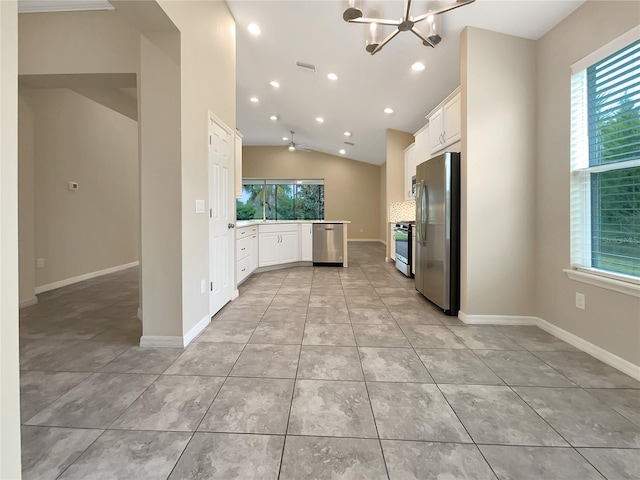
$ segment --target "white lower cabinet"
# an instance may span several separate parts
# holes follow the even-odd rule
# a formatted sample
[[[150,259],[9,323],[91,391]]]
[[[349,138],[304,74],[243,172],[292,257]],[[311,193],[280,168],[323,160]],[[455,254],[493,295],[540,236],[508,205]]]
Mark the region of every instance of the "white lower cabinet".
[[[395,243],[395,223],[391,223],[390,226],[390,239],[389,252],[390,250],[389,258],[393,261],[395,261],[396,246]]]
[[[256,225],[237,229],[236,234],[236,273],[237,283],[241,282],[257,268],[258,264],[258,228]]]
[[[300,225],[300,261],[313,261],[313,224],[309,223]]]
[[[285,263],[295,262],[299,260],[299,239],[298,234],[299,224],[294,224],[272,225],[259,225],[259,267],[263,267]]]

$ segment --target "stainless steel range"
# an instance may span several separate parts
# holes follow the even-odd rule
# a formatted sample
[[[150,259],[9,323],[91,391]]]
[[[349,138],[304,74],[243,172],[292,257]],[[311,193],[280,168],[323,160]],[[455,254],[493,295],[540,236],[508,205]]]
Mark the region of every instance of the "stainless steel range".
[[[395,252],[396,258],[395,265],[398,270],[408,277],[413,277],[414,273],[412,270],[412,254],[413,250],[412,245],[412,231],[415,226],[415,221],[400,221],[395,224],[394,232],[395,245],[396,249]]]

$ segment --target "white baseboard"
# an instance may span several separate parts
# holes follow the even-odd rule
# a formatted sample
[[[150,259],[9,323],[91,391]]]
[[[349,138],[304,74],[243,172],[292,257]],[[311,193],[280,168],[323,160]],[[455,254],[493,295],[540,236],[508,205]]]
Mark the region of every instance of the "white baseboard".
[[[197,335],[209,325],[211,321],[211,317],[208,315],[204,316],[199,322],[186,333],[184,337],[184,347],[190,344]]]
[[[528,316],[514,316],[492,315],[469,315],[460,310],[458,318],[466,324],[473,325],[537,325],[538,317]]]
[[[538,327],[603,362],[639,381],[640,381],[640,366],[634,364],[620,357],[565,330],[542,319],[538,318]]]
[[[151,347],[183,348],[184,346],[183,337],[179,336],[142,336],[140,340],[140,347],[150,348]]]
[[[536,326],[597,359],[626,374],[639,381],[640,381],[640,366],[634,364],[586,340],[551,323],[538,317],[530,316],[474,315],[468,315],[461,311],[458,316],[460,320],[469,325],[525,325]]]
[[[30,298],[28,298],[19,302],[19,307],[20,309],[34,305],[38,303],[38,299],[35,295]]]
[[[117,272],[123,270],[140,265],[138,261],[108,268],[103,270],[92,272],[74,277],[69,278],[48,284],[35,287],[35,293],[38,294],[52,290],[94,278],[104,275]]]

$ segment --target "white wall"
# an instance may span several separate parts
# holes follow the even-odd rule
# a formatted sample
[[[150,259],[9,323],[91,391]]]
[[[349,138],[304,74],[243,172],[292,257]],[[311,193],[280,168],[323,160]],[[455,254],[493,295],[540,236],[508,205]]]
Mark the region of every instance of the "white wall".
[[[19,131],[20,145],[32,143],[34,150],[34,187],[29,193],[26,179],[21,184],[21,200],[31,194],[35,199],[35,257],[44,259],[46,267],[36,269],[36,288],[78,276],[137,261],[139,238],[137,125],[135,121],[67,89],[40,89],[27,92],[35,120],[34,132],[28,132],[27,120],[19,122],[26,127]],[[68,191],[68,184],[71,180],[79,184],[78,191]],[[21,249],[31,243],[26,234],[21,239]],[[33,262],[20,266],[21,273],[33,268]],[[24,159],[28,169],[29,157],[20,154],[21,166]],[[21,206],[20,210],[28,220],[28,214]],[[20,110],[28,116],[27,108]]]
[[[538,151],[536,167],[535,195],[537,215],[536,219],[537,311],[541,318],[635,364],[640,366],[640,298],[634,297],[569,280],[562,270],[570,267],[570,85],[571,65],[640,23],[640,8],[637,2],[619,1],[588,1],[537,42],[537,50],[537,139]],[[575,292],[586,294],[586,311],[578,310],[575,306]]]
[[[18,341],[18,196],[18,142],[17,138],[18,120],[18,100],[17,77],[18,68],[17,43],[17,3],[13,1],[0,1],[0,103],[1,107],[0,112],[0,479],[19,479],[21,475],[20,440],[19,370]]]
[[[468,315],[531,316],[535,313],[534,215],[535,149],[535,46],[534,41],[469,27],[463,31],[461,40],[462,146],[462,209],[461,216],[462,232],[461,255],[461,311]]]

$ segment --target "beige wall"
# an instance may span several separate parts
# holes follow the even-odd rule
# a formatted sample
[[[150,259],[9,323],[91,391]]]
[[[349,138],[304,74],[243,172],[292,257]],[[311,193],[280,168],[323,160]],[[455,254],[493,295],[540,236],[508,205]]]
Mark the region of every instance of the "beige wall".
[[[387,223],[389,218],[389,206],[391,202],[404,202],[404,174],[405,170],[404,157],[404,150],[416,140],[411,133],[390,129],[386,129],[386,207],[384,231],[382,234],[386,240],[386,257],[389,257],[390,251],[390,230]]]
[[[182,251],[182,276],[183,330],[185,334],[200,321],[209,316],[209,296],[200,292],[200,281],[209,279],[209,224],[207,215],[195,214],[194,206],[196,199],[208,200],[208,111],[212,112],[233,131],[236,126],[236,63],[235,22],[225,2],[180,1],[165,0],[158,2],[180,31],[181,85],[181,153]]]
[[[17,3],[13,1],[0,1],[0,106],[0,196],[0,389],[0,479],[19,479],[21,475],[20,440],[19,369],[18,340],[18,190],[18,146],[17,131],[18,127],[17,50]]]
[[[243,178],[252,178],[293,179],[298,178],[325,179],[325,220],[347,220],[352,222],[348,228],[349,239],[371,239],[376,240],[380,238],[380,217],[379,213],[380,201],[380,167],[375,165],[317,152],[290,152],[284,147],[257,147],[245,146],[243,150]]]
[[[386,162],[379,167],[379,174],[380,178],[379,187],[380,194],[379,213],[379,240],[386,244],[388,243],[387,234],[388,227],[387,226],[387,199],[386,188],[387,190],[386,181]]]
[[[36,264],[35,247],[35,144],[35,115],[29,101],[29,96],[20,91],[18,115],[18,175],[19,183],[18,187],[19,247],[19,293],[21,306],[26,306],[38,302],[35,293],[36,282],[35,273]]]
[[[570,65],[596,50],[640,23],[640,9],[637,2],[588,1],[537,42],[537,90],[538,98],[537,141],[538,147],[535,196],[537,209],[536,226],[537,304],[538,316],[566,330],[635,364],[640,366],[640,299],[571,280],[561,271],[570,266],[570,217],[569,202],[570,180]],[[575,292],[586,294],[586,311],[578,310],[575,306]]]
[[[463,32],[461,43],[463,62],[461,83],[463,115],[462,138],[462,197],[461,294],[461,310],[468,315],[530,316],[535,315],[534,212],[535,155],[535,43],[528,40],[470,27]]]
[[[29,92],[30,103],[34,113],[35,129],[30,140],[28,129],[18,131],[22,144],[32,141],[35,150],[34,165],[35,180],[33,189],[28,193],[26,182],[22,183],[21,198],[31,194],[35,199],[35,243],[24,236],[22,246],[34,243],[36,258],[44,258],[45,267],[36,269],[36,288],[81,275],[129,263],[138,260],[138,170],[137,123],[128,118],[67,89],[42,89]],[[77,182],[80,188],[73,192],[68,190],[69,181]],[[21,266],[21,273],[33,267],[32,263]]]

